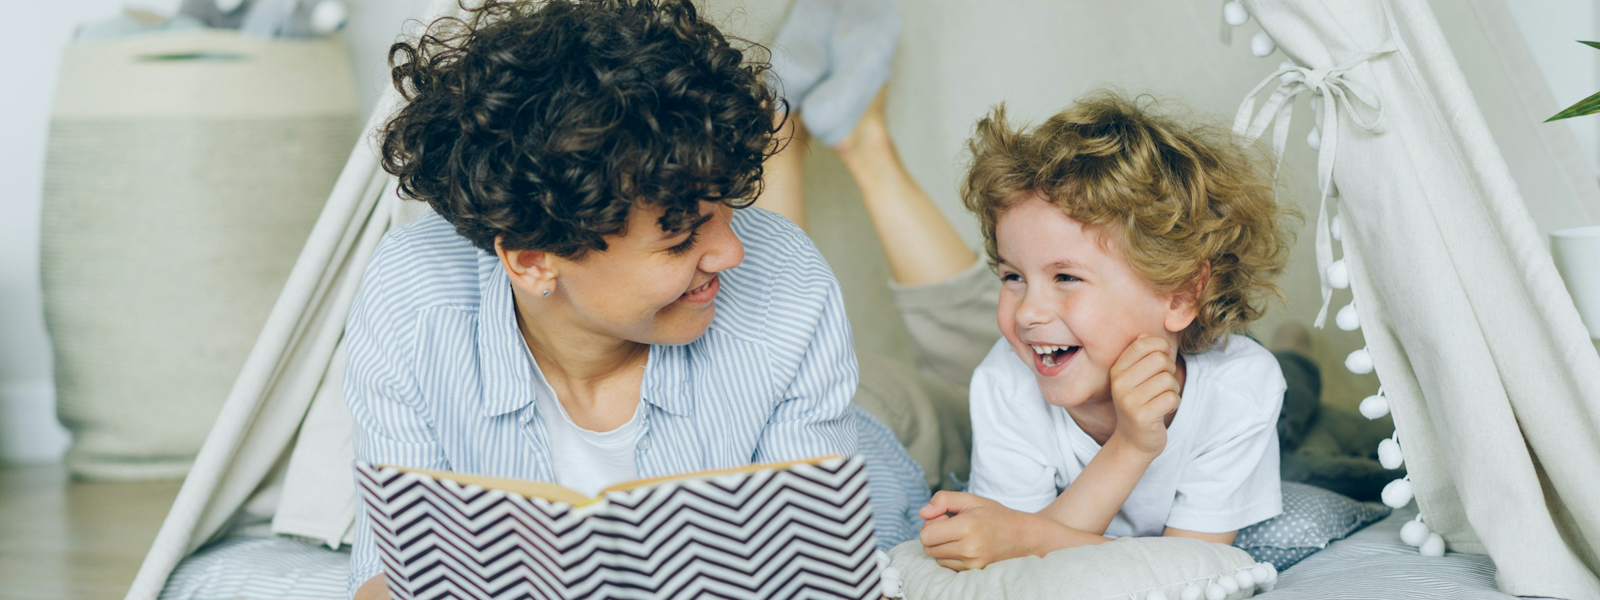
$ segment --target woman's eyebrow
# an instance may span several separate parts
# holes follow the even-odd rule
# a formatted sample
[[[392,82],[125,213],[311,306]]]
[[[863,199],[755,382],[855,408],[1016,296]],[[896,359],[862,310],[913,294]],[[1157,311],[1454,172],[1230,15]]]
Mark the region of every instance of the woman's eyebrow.
[[[679,236],[686,232],[691,232],[699,228],[714,217],[714,213],[701,215],[701,216],[693,222],[686,226],[680,229],[672,231],[663,231],[663,235],[661,239],[665,240]]]

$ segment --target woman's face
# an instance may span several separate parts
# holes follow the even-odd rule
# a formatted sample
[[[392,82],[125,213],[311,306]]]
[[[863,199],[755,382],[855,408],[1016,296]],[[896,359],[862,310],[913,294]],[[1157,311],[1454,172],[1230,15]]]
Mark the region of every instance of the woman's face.
[[[578,326],[592,333],[645,344],[682,345],[702,337],[716,314],[714,302],[721,285],[719,273],[743,262],[743,245],[731,228],[733,208],[718,202],[701,202],[699,218],[682,231],[664,232],[658,223],[664,209],[642,204],[631,209],[625,234],[606,237],[607,250],[590,252],[577,261],[546,255],[555,277],[551,296],[542,296],[542,290],[527,290],[535,309],[527,313],[540,316],[539,302],[559,302]]]

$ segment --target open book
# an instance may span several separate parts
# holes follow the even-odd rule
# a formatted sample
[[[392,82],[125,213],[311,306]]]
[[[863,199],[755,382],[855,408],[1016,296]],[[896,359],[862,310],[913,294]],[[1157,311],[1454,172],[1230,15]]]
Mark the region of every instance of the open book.
[[[881,571],[873,556],[876,546],[863,458],[825,458],[696,473],[617,484],[594,498],[555,484],[356,463],[360,492],[372,521],[392,597],[403,599],[460,598],[640,598],[719,597],[748,598],[876,598]]]

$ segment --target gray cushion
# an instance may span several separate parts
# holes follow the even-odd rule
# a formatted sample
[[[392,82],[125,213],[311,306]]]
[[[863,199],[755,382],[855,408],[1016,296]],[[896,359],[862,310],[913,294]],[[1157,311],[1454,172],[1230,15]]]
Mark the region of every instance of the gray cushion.
[[[1392,509],[1380,504],[1360,502],[1334,492],[1306,484],[1283,482],[1282,486],[1283,500],[1283,513],[1277,517],[1245,528],[1235,538],[1234,545],[1248,552],[1255,560],[1272,564],[1281,571],[1353,532],[1388,515]]]

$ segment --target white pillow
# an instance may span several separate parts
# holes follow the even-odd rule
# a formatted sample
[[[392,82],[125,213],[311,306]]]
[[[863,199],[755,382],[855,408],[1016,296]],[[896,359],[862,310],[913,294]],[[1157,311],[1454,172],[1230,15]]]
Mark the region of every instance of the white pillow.
[[[1253,596],[1257,590],[1266,591],[1276,582],[1277,572],[1267,563],[1256,563],[1247,553],[1234,547],[1186,538],[1164,537],[1129,537],[1102,544],[1060,550],[1043,557],[1024,557],[999,562],[980,570],[958,572],[940,566],[924,554],[920,542],[915,540],[899,545],[889,552],[891,566],[897,569],[904,596],[908,600],[961,599],[1003,597],[1008,599],[1051,598],[1166,600],[1236,600]]]

